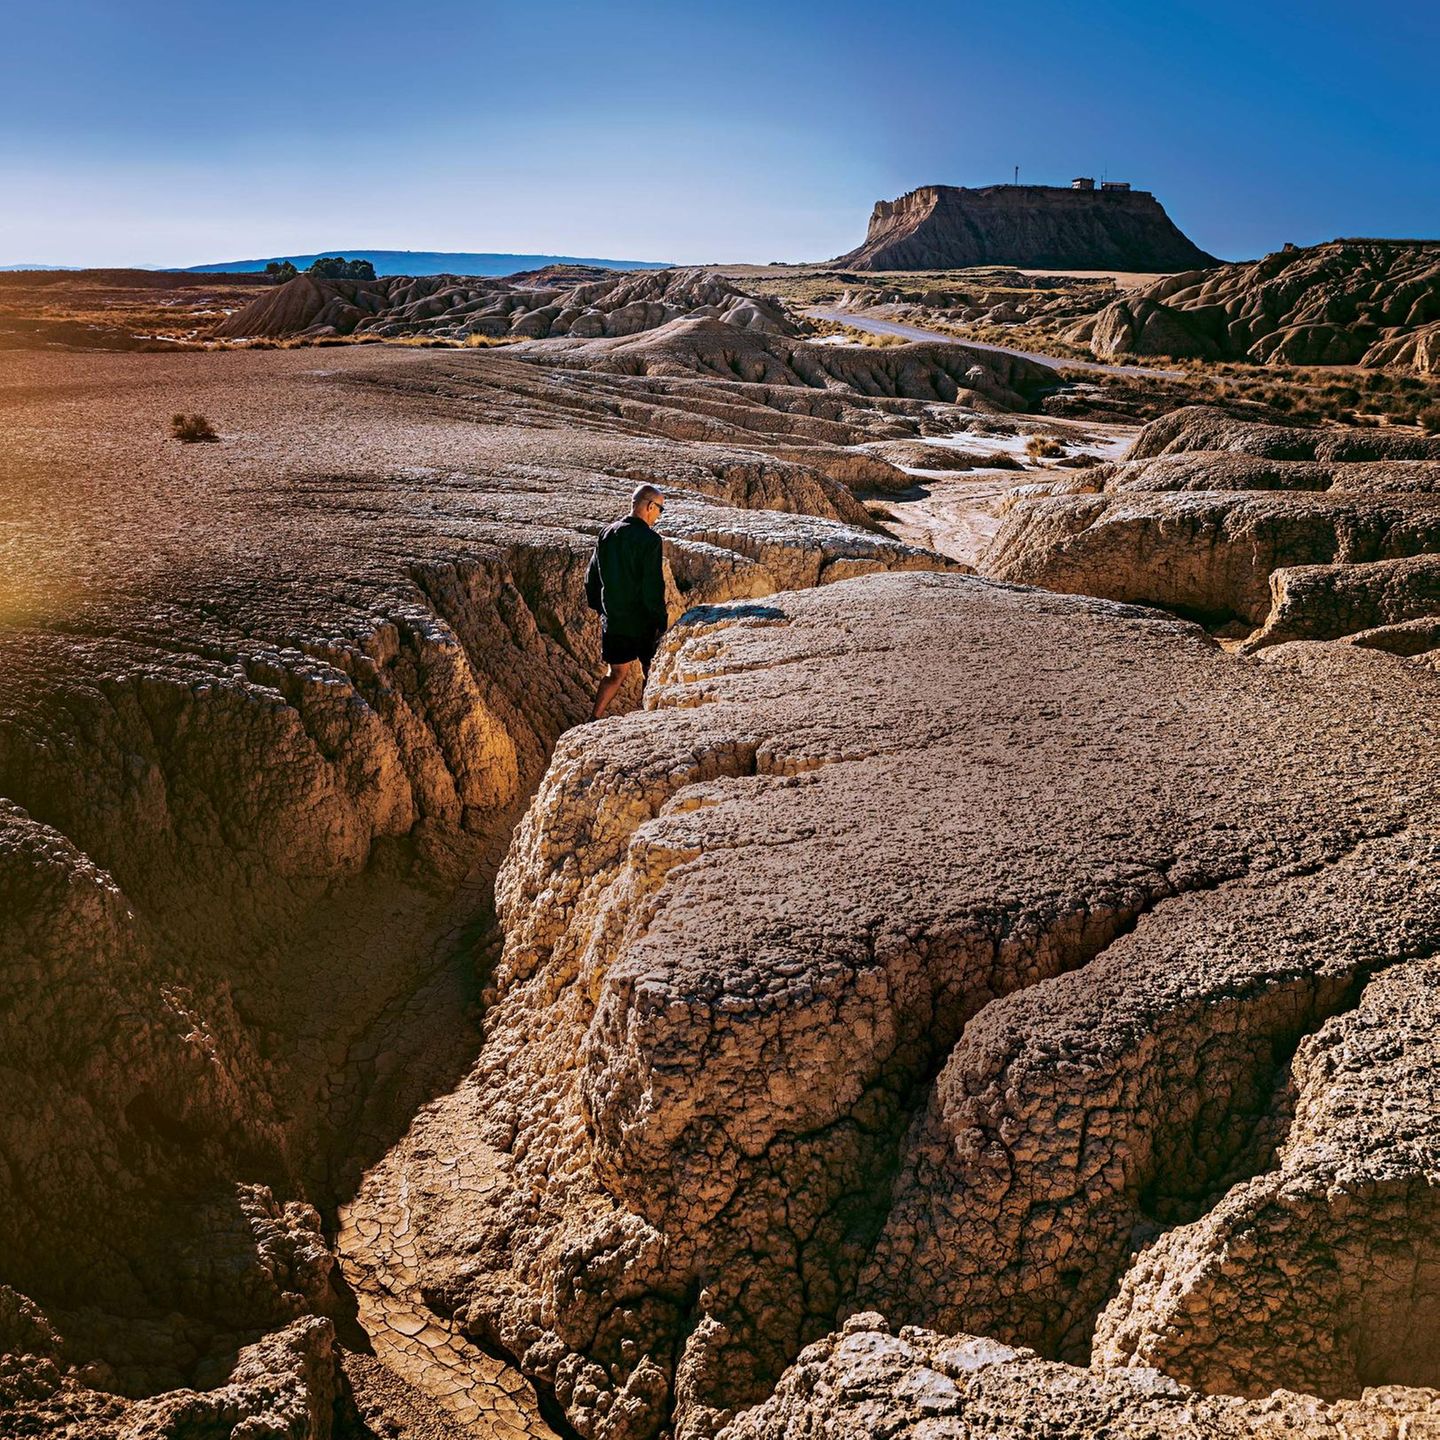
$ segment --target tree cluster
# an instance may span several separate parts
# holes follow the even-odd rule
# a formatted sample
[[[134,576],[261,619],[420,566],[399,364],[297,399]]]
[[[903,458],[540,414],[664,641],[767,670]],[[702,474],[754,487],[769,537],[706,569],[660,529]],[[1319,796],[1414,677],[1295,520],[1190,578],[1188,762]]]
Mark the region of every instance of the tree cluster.
[[[365,260],[349,260],[342,256],[318,257],[304,273],[320,278],[331,279],[372,280],[376,278],[373,264]],[[265,273],[277,283],[283,283],[296,277],[300,272],[291,260],[271,261],[265,266]]]
[[[342,256],[318,258],[308,269],[308,273],[318,278],[362,280],[372,280],[376,278],[373,264],[365,260],[348,260]]]

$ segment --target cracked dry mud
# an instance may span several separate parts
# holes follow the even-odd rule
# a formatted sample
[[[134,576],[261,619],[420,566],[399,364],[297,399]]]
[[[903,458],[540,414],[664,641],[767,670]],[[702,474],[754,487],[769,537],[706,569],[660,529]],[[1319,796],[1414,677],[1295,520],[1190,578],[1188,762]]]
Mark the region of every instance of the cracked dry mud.
[[[1429,1435],[1440,1387],[1440,1117],[1436,1111],[1437,774],[1427,454],[1384,455],[1189,413],[1148,428],[1130,461],[1019,499],[993,551],[1054,590],[1125,585],[1186,611],[1165,505],[1273,502],[1243,566],[1211,544],[1207,584],[1264,636],[1232,653],[1183,618],[979,577],[879,533],[850,487],[904,489],[905,475],[860,446],[955,432],[957,380],[912,347],[840,374],[786,340],[787,362],[727,326],[682,320],[622,341],[546,342],[533,355],[331,350],[6,361],[4,490],[18,559],[0,580],[0,954],[10,991],[0,1021],[11,1104],[0,1117],[0,1433],[204,1437],[641,1437],[1237,1435]],[[664,484],[672,631],[639,710],[580,728],[599,659],[580,590],[591,539],[641,479]],[[1123,566],[1070,558],[1069,505],[1132,501],[1161,516]],[[1014,405],[1044,376],[963,357],[969,400]],[[160,438],[181,393],[222,431],[219,447],[177,447]]]
[[[670,490],[670,608],[827,582],[878,568],[948,564],[883,536],[828,466],[883,479],[890,468],[843,448],[870,433],[918,428],[924,404],[815,396],[828,418],[787,417],[784,450],[652,438],[657,413],[692,416],[711,391],[633,390],[625,416],[613,383],[491,356],[306,352],[171,356],[12,356],[6,363],[4,489],[10,560],[0,586],[0,887],[8,999],[2,1025],[10,1101],[1,1123],[4,1282],[40,1305],[47,1341],[36,1362],[52,1382],[17,1381],[21,1428],[90,1404],[110,1416],[156,1392],[223,1386],[249,1343],[307,1313],[355,1346],[357,1298],[346,1296],[321,1233],[322,1218],[384,1152],[422,1099],[455,1083],[473,1055],[495,866],[557,735],[587,712],[598,663],[598,629],[584,617],[582,577],[594,536],[645,479]],[[528,1382],[465,1348],[501,1414],[536,1415]],[[187,448],[165,438],[179,396],[215,420],[222,444]],[[768,440],[769,409],[740,395],[726,433]],[[30,1355],[29,1340],[4,1333],[0,1348]]]
[[[1436,677],[1390,655],[1290,646],[1249,662],[1223,653],[1197,628],[1144,611],[955,577],[887,577],[695,613],[673,636],[643,712],[563,736],[499,877],[498,906],[507,937],[478,1066],[453,1094],[428,1106],[350,1208],[355,1233],[405,1195],[410,1290],[552,1388],[583,1435],[710,1434],[768,1393],[792,1358],[851,1308],[881,1309],[891,1322],[979,1332],[1083,1364],[1099,1311],[1121,1283],[1156,1285],[1211,1253],[1203,1218],[1168,1268],[1130,1273],[1136,1246],[1222,1210],[1232,1189],[1273,1170],[1324,1195],[1323,1129],[1310,1133],[1306,1036],[1367,1003],[1381,983],[1425,993],[1436,930],[1434,752],[1417,753],[1434,715]],[[1437,1252],[1423,1220],[1435,1182],[1434,1052],[1417,1030],[1412,1107],[1357,1126],[1354,1274],[1393,1228],[1395,1209],[1363,1197],[1402,1194],[1414,1217],[1412,1277],[1352,1322],[1273,1244],[1231,1278],[1233,1312],[1263,1302],[1269,1345],[1239,1343],[1268,1385],[1311,1380],[1307,1352],[1328,1344],[1349,1386],[1440,1382],[1425,1327]],[[1170,1279],[1163,1309],[1142,1296],[1108,1345],[1186,1353],[1203,1388],[1214,1335],[1185,1334],[1187,1310]],[[1304,1255],[1339,1241],[1322,1210],[1295,1201],[1288,1242]]]

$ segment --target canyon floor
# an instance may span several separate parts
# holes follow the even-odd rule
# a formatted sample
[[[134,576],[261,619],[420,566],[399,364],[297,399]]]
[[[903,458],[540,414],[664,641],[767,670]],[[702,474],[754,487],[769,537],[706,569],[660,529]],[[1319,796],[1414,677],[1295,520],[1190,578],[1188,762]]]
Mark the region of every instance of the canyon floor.
[[[673,319],[661,299],[594,300],[585,331],[473,350],[350,345],[163,353],[0,351],[5,566],[0,571],[0,1045],[10,1101],[0,1119],[0,1434],[126,1437],[587,1437],[591,1440],[1159,1436],[1418,1437],[1440,1433],[1440,732],[1440,442],[1410,429],[1287,428],[1191,406],[1149,422],[1056,415],[1067,382],[1046,365],[955,344],[821,347],[763,305],[702,285]],[[604,722],[583,724],[601,664],[581,582],[594,538],[642,480],[664,487],[669,632],[650,680]],[[207,416],[215,444],[171,440],[174,412]],[[530,305],[536,335],[570,313]]]

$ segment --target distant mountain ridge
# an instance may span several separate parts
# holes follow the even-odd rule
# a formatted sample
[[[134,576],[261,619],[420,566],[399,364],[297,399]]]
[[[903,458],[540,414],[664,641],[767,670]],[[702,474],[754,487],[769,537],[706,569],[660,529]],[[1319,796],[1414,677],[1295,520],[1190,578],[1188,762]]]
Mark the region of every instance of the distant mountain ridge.
[[[311,254],[279,255],[257,259],[220,262],[184,267],[184,273],[247,273],[264,271],[268,264],[290,262],[302,271],[323,256],[343,255],[346,259],[370,261],[377,275],[424,276],[440,274],[500,276],[557,264],[590,266],[614,270],[655,270],[671,268],[670,262],[573,257],[549,254],[525,254],[478,252],[432,252],[396,250],[349,249],[343,247]]]

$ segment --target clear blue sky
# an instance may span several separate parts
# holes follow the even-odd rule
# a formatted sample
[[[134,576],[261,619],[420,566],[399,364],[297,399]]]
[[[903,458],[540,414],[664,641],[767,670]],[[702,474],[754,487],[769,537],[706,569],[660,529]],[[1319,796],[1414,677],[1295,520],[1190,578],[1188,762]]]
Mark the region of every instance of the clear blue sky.
[[[1054,182],[1101,171],[1152,190],[1201,247],[1231,259],[1347,234],[1440,237],[1440,7],[1431,0],[1207,0],[1036,0],[1027,6],[837,0],[701,3],[605,0],[286,3],[216,4],[192,0],[9,0],[0,27],[0,263],[181,264],[337,247],[552,252],[687,262],[826,258],[860,242],[872,202],[929,182],[977,185],[1008,180]]]

